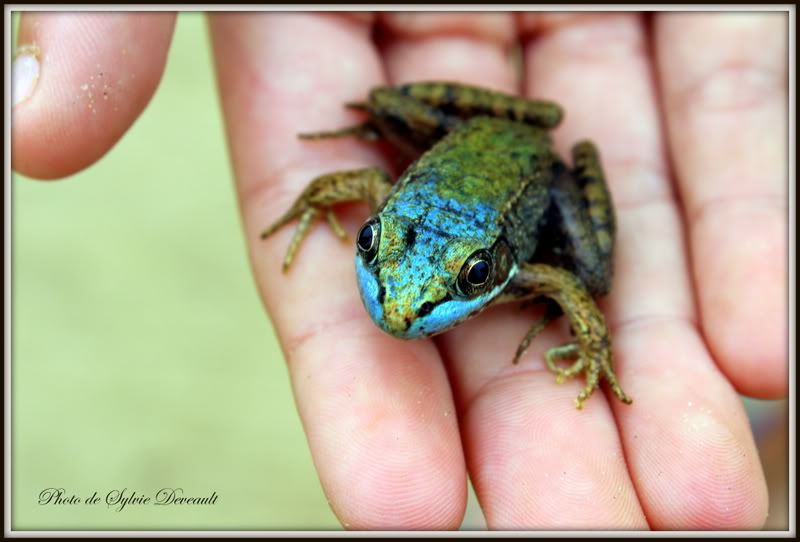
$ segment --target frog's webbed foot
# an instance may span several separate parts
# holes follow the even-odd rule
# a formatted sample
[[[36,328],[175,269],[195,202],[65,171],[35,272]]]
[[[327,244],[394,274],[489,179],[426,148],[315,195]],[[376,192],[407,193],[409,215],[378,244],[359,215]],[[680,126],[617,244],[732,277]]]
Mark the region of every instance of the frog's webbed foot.
[[[283,271],[286,272],[303,240],[306,236],[312,223],[324,213],[331,228],[339,238],[346,240],[347,236],[337,219],[332,207],[339,203],[350,201],[367,200],[373,212],[385,198],[391,188],[391,182],[387,173],[378,168],[367,168],[365,169],[337,172],[319,176],[312,181],[289,209],[274,223],[261,234],[261,238],[265,239],[292,220],[299,218],[299,222],[294,236],[288,248],[283,264]]]
[[[561,383],[582,373],[586,375],[586,384],[579,394],[575,403],[579,410],[599,385],[601,378],[606,380],[615,396],[624,403],[629,404],[633,401],[626,395],[618,383],[613,368],[611,343],[604,317],[580,281],[568,271],[543,264],[523,264],[506,291],[498,297],[497,303],[523,300],[545,295],[551,302],[543,318],[532,327],[523,340],[516,353],[515,362],[535,336],[563,312],[569,318],[576,342],[549,349],[545,354],[545,362],[548,368],[557,375],[556,382]],[[565,368],[557,366],[556,361],[573,360],[572,364]]]
[[[556,383],[561,384],[583,372],[586,376],[586,385],[579,393],[575,402],[576,408],[582,409],[583,404],[598,387],[601,376],[606,379],[614,395],[624,403],[629,404],[633,401],[626,395],[617,382],[613,369],[610,348],[599,345],[587,345],[583,347],[575,342],[549,349],[544,356],[548,369],[556,374]],[[561,360],[573,360],[572,364],[565,368],[557,366],[555,362]]]

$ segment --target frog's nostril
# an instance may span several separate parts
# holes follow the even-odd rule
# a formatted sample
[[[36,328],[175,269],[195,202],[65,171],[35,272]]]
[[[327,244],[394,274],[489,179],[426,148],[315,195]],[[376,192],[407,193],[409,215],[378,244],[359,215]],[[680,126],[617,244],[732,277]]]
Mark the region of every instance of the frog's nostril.
[[[424,302],[420,307],[417,312],[417,317],[422,317],[428,314],[433,310],[434,306],[433,304],[429,302]]]

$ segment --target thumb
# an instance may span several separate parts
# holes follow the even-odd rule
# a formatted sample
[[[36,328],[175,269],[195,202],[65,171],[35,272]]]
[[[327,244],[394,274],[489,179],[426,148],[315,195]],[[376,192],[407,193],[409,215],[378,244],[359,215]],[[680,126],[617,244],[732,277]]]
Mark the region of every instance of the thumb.
[[[13,168],[24,175],[44,179],[54,179],[72,174],[90,165],[101,157],[116,143],[142,111],[154,93],[163,72],[175,21],[175,13],[28,13],[21,16],[17,45],[17,53],[12,69],[11,159]]]

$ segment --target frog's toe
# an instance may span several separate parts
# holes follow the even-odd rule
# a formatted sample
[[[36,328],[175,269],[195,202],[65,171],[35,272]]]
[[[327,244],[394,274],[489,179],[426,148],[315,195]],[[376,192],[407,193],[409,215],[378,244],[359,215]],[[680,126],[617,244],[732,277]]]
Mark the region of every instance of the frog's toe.
[[[603,376],[607,381],[611,390],[619,400],[626,404],[631,404],[632,400],[622,389],[617,380],[613,370],[609,364],[603,367]]]
[[[593,361],[589,363],[586,369],[586,384],[582,390],[580,391],[576,400],[576,408],[582,409],[584,403],[599,386],[599,382],[600,364],[593,360]]]
[[[283,273],[287,272],[297,250],[307,234],[311,224],[320,214],[320,210],[314,207],[308,207],[301,213],[297,228],[288,248],[282,267]]]
[[[380,139],[381,135],[379,130],[370,120],[356,125],[348,126],[338,129],[329,131],[309,132],[298,133],[298,138],[308,140],[330,139],[342,137],[353,136],[366,141],[375,141]]]
[[[330,227],[337,236],[343,241],[348,241],[348,237],[346,233],[339,222],[334,211],[329,208],[326,212],[326,217]]]
[[[261,239],[265,239],[269,237],[278,230],[293,220],[299,217],[299,222],[284,259],[282,269],[285,274],[291,263],[298,248],[307,234],[310,226],[315,219],[319,217],[322,211],[316,207],[309,204],[302,195],[289,210],[270,226],[261,233]],[[337,221],[336,226],[340,227]]]
[[[523,339],[518,348],[512,361],[514,365],[517,364],[521,355],[525,352],[529,345],[538,334],[545,329],[547,325],[561,314],[560,308],[556,305],[549,304],[542,318],[532,326]],[[548,365],[554,372],[558,372],[552,362],[548,362]]]
[[[577,344],[568,344],[551,348],[545,354],[545,363],[549,370],[557,375],[556,382],[560,384],[571,378],[583,370],[585,363],[583,356],[579,356],[580,352],[579,348]],[[573,364],[567,368],[557,367],[556,362],[561,360],[575,360]]]
[[[271,225],[262,232],[260,236],[262,240],[269,237],[278,230],[301,214],[303,210],[298,201],[283,215]]]

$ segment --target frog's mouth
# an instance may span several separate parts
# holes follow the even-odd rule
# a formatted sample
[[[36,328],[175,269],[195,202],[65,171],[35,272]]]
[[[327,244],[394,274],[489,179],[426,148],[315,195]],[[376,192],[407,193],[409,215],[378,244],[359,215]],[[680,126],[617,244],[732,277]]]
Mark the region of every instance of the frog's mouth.
[[[423,304],[419,309],[417,317],[410,324],[405,332],[407,338],[429,337],[446,331],[479,313],[488,302],[488,298],[477,298],[468,300],[454,299],[448,294],[436,302]],[[427,312],[426,314],[419,314],[419,312]]]
[[[441,307],[454,300],[446,290],[442,296],[432,301],[425,301],[415,308],[414,306],[392,300],[385,301],[383,307],[383,317],[379,325],[382,329],[393,336],[405,339],[412,339],[428,337],[446,330],[456,324],[445,318],[438,317]]]

